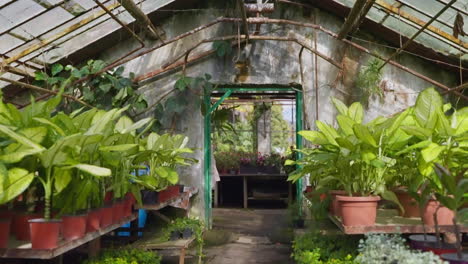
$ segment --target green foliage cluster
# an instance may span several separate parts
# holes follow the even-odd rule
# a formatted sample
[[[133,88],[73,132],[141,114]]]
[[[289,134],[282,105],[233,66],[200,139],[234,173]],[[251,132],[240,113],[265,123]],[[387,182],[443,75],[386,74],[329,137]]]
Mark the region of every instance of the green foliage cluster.
[[[186,145],[189,138],[179,135],[159,135],[155,133],[146,134],[153,121],[150,117],[134,122],[127,116],[123,114],[129,107],[112,109],[108,111],[94,108],[86,111],[80,109],[68,114],[55,110],[61,101],[61,90],[59,95],[47,101],[34,102],[20,111],[10,104],[0,103],[0,203],[7,203],[29,188],[34,189],[37,184],[43,187],[46,206],[45,211],[45,218],[50,219],[51,201],[54,197],[54,205],[62,212],[74,212],[78,210],[101,206],[106,191],[112,191],[115,198],[122,198],[130,191],[140,202],[140,189],[144,187],[157,190],[178,182],[176,166],[187,165],[195,160],[185,158],[183,154],[192,152]],[[144,164],[150,164],[152,173],[146,176],[134,177],[131,172]]]
[[[324,235],[312,232],[307,233],[294,239],[292,247],[293,249],[292,258],[299,264],[355,264],[354,258],[357,254],[357,249],[359,241],[357,238],[348,236],[336,236]]]
[[[161,258],[156,252],[139,249],[110,249],[104,251],[96,258],[84,261],[82,264],[157,264],[161,263]]]
[[[368,63],[359,73],[356,82],[356,86],[362,91],[361,97],[361,101],[366,107],[368,106],[369,98],[376,95],[382,100],[384,95],[382,90],[379,86],[381,80],[382,74],[380,67],[383,65],[383,61],[377,58],[371,58]]]
[[[57,90],[61,87],[65,88],[65,93],[82,98],[83,101],[98,108],[108,110],[115,107],[120,108],[128,106],[130,114],[134,114],[148,107],[147,102],[143,94],[137,93],[137,85],[133,82],[134,74],[130,73],[128,77],[123,77],[124,67],[122,66],[114,70],[110,70],[102,72],[106,65],[104,61],[98,60],[89,60],[85,65],[80,68],[76,68],[71,65],[64,66],[60,64],[56,64],[52,65],[50,73],[40,71],[35,73],[36,84],[51,90]],[[64,106],[68,111],[72,111],[82,106],[77,103],[72,101]]]

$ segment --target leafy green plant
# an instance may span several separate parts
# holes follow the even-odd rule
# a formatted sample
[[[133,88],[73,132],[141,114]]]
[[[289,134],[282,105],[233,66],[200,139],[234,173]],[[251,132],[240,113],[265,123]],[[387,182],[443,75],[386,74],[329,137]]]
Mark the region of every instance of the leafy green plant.
[[[356,82],[356,86],[360,89],[362,93],[361,97],[361,101],[366,107],[368,106],[369,98],[374,95],[377,95],[382,100],[384,95],[382,90],[379,86],[381,79],[382,73],[380,69],[383,63],[383,61],[377,58],[371,58],[368,62],[359,73]]]
[[[229,55],[232,51],[232,43],[229,41],[225,41],[219,40],[221,41],[217,41],[213,42],[213,48],[215,49],[216,53],[219,57],[224,57],[225,55]]]
[[[154,251],[150,251],[139,249],[129,249],[121,248],[119,249],[111,249],[103,251],[99,256],[93,259],[87,260],[82,263],[84,264],[157,264],[161,263],[161,257]]]
[[[313,232],[309,232],[301,236],[296,237],[292,244],[293,251],[292,256],[296,263],[301,264],[353,264],[357,262],[352,261],[357,254],[358,239],[354,237],[346,236],[325,235]]]
[[[404,239],[397,235],[377,234],[366,235],[365,239],[360,241],[359,246],[359,254],[356,258],[356,263],[367,264],[372,264],[376,263],[387,264],[399,263],[404,264],[424,264],[428,263],[433,264],[440,264],[445,263],[435,254],[429,251],[428,252],[414,251],[410,250],[406,244]]]
[[[60,64],[56,64],[52,65],[50,73],[40,71],[35,73],[36,84],[49,89],[55,90],[62,86],[65,88],[65,93],[80,97],[86,102],[101,109],[121,108],[127,106],[129,111],[134,114],[144,109],[148,106],[144,95],[137,93],[137,86],[133,82],[134,74],[130,73],[128,77],[123,77],[124,67],[122,66],[114,70],[110,70],[100,73],[106,65],[102,60],[89,60],[83,67],[77,68],[71,65],[64,66]],[[74,102],[70,102],[64,106],[67,111],[72,111],[81,107]]]

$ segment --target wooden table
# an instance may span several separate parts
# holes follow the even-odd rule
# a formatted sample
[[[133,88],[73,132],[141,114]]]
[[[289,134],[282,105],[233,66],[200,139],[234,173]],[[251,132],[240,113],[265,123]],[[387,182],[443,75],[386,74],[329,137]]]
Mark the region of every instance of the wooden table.
[[[256,178],[264,180],[279,180],[284,179],[285,182],[288,176],[285,174],[266,174],[259,173],[255,174],[219,174],[221,180],[224,177],[231,177],[229,178],[238,177],[242,177],[243,183],[243,208],[248,208],[248,200],[283,200],[292,201],[292,184],[288,181],[288,198],[276,198],[262,197],[264,198],[256,197],[248,197],[248,178]],[[217,182],[215,186],[214,195],[214,207],[218,207],[219,187]]]
[[[398,211],[395,209],[378,209],[376,223],[374,226],[344,226],[340,218],[330,214],[329,217],[338,227],[343,233],[348,234],[384,233],[424,233],[420,218],[405,218],[398,215]],[[455,228],[451,225],[447,226],[439,226],[440,233],[453,233]],[[426,226],[426,233],[435,233],[435,228],[433,227]],[[463,225],[459,225],[460,229],[460,232],[468,232],[468,226]]]
[[[98,251],[100,247],[100,237],[118,228],[128,222],[135,220],[137,217],[137,213],[131,214],[131,216],[124,218],[120,221],[107,227],[101,229],[97,231],[87,233],[83,238],[69,241],[64,240],[60,241],[58,247],[53,249],[31,249],[31,241],[21,241],[10,239],[9,244],[9,248],[4,249],[0,249],[0,258],[34,259],[51,259],[57,257],[86,243],[90,242],[88,245],[88,249],[91,254]]]

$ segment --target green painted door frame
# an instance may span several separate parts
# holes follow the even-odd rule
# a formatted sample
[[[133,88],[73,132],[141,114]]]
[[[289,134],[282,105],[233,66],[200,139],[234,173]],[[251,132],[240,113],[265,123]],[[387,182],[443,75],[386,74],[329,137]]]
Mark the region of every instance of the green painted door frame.
[[[218,88],[217,91],[225,91],[224,95],[211,107],[211,94],[205,95],[204,98],[205,109],[209,109],[204,116],[204,179],[205,183],[204,187],[205,209],[205,222],[207,227],[212,228],[212,200],[211,183],[212,179],[211,174],[211,157],[212,153],[211,144],[211,114],[220,104],[234,92],[247,92],[295,91],[296,109],[296,149],[302,149],[302,137],[297,132],[303,130],[303,115],[302,111],[303,107],[303,96],[302,92],[296,88]],[[302,202],[302,179],[299,179],[296,183],[296,198],[298,202]],[[297,152],[297,158],[301,158],[301,153]]]

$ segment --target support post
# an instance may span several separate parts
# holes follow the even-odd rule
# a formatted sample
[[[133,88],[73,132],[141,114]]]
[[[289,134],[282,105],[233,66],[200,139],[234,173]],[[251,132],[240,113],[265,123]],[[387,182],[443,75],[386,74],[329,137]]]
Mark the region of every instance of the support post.
[[[352,8],[340,30],[338,34],[338,39],[342,39],[346,37],[348,33],[352,32],[357,25],[363,20],[370,9],[375,0],[357,0]]]
[[[302,136],[297,133],[303,129],[302,111],[303,107],[303,96],[302,91],[296,91],[296,149],[302,149],[303,144],[302,143]],[[296,200],[299,205],[303,204],[302,203],[302,179],[299,179],[296,183]],[[301,157],[302,159],[302,155],[300,152],[296,152],[296,157],[298,161]],[[300,215],[302,215],[302,207],[301,205],[299,212]]]

